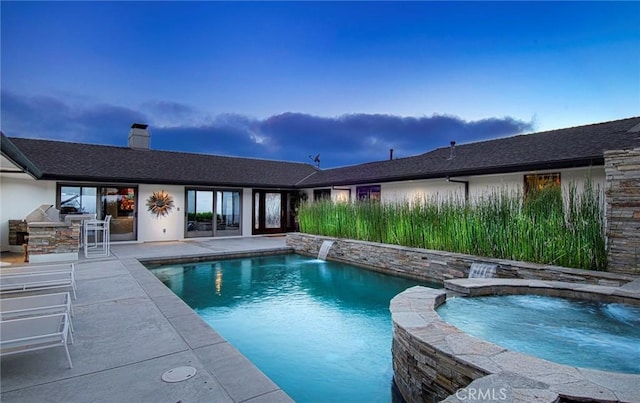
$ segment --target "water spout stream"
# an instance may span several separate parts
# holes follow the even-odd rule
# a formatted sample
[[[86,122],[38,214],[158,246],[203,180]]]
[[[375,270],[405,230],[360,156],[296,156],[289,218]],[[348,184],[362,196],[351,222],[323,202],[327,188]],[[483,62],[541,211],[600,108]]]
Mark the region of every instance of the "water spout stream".
[[[324,240],[319,250],[319,252],[317,258],[321,260],[326,260],[326,258],[331,247],[335,241],[331,240]]]

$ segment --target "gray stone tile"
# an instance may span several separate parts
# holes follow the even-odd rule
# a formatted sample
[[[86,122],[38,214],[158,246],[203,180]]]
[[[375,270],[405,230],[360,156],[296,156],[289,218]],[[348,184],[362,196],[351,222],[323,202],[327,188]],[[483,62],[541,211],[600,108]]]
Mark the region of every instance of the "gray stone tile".
[[[457,355],[477,355],[489,357],[507,350],[504,348],[491,343],[486,342],[480,339],[473,337],[461,332],[451,334],[445,337],[445,339],[452,352]]]
[[[288,395],[281,390],[270,392],[260,396],[246,400],[247,403],[290,403],[295,401],[288,396]]]
[[[550,390],[558,393],[564,396],[567,396],[579,401],[583,399],[589,401],[595,398],[599,401],[617,401],[616,395],[610,390],[600,385],[585,380],[571,383],[564,383],[550,386]],[[636,400],[638,395],[636,393]]]
[[[77,300],[74,301],[74,306],[78,306],[94,304],[102,302],[108,302],[120,299],[147,297],[144,292],[128,273],[118,276],[109,277],[107,282],[105,278],[94,278],[77,281]]]
[[[206,346],[227,341],[199,317],[196,313],[192,312],[191,314],[183,315],[169,318],[170,322],[183,338],[189,346],[190,348],[195,349]]]
[[[152,281],[140,283],[140,287],[145,291],[148,296],[152,298],[170,296],[175,294],[168,288],[158,280],[156,281]]]
[[[133,298],[91,305],[76,306],[73,321],[75,329],[74,338],[75,343],[69,347],[73,368],[67,369],[66,358],[62,348],[49,349],[2,358],[2,388],[3,392],[68,378],[126,365],[185,350],[189,348],[179,335],[151,301],[141,298]]]
[[[194,315],[194,312],[187,304],[174,294],[166,296],[153,297],[152,299],[160,310],[167,318],[171,318],[179,316],[188,315]]]
[[[195,354],[211,372],[217,380],[235,401],[243,401],[258,397],[281,389],[268,378],[253,364],[249,361],[236,349],[228,343],[220,343],[194,350]]]
[[[203,366],[191,351],[169,355],[108,370],[75,377],[58,382],[45,384],[1,394],[3,403],[46,402],[82,403],[91,402],[203,402],[230,403],[234,401]],[[162,381],[161,376],[165,371],[181,366],[192,366],[198,371],[192,378],[181,382],[167,383]]]
[[[579,371],[589,382],[599,385],[610,390],[615,394],[618,401],[625,402],[631,402],[640,401],[640,388],[638,376],[639,375],[622,373],[615,373],[589,369],[580,368]]]
[[[419,313],[415,312],[393,312],[393,321],[400,326],[407,328],[416,328],[425,327],[428,323],[425,319],[421,317]]]
[[[109,260],[111,261],[91,262],[83,262],[75,265],[75,273],[76,281],[81,282],[90,279],[96,279],[129,275],[128,271],[118,260]]]

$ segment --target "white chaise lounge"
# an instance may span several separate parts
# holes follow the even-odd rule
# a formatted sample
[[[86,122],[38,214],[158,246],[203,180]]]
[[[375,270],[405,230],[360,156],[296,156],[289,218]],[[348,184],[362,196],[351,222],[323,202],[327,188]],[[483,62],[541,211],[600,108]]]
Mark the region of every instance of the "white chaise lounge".
[[[34,291],[54,289],[67,289],[72,293],[73,299],[76,299],[76,287],[74,271],[60,271],[58,272],[51,272],[15,274],[0,274],[0,294],[4,294],[20,292]]]
[[[0,300],[0,320],[3,321],[25,317],[46,315],[60,313],[67,313],[69,320],[69,325],[72,332],[74,331],[71,318],[73,315],[73,308],[71,302],[71,297],[69,292],[63,292],[59,293],[46,294],[18,297],[4,298]]]
[[[10,355],[60,346],[64,347],[69,365],[69,369],[73,367],[67,343],[69,338],[70,343],[73,344],[73,337],[70,332],[68,317],[66,313],[60,313],[51,315],[35,316],[4,321],[0,321],[0,356]]]
[[[18,274],[50,273],[51,272],[68,272],[70,271],[75,273],[75,267],[74,263],[66,263],[62,264],[33,265],[18,266],[5,268],[0,269],[0,276]]]

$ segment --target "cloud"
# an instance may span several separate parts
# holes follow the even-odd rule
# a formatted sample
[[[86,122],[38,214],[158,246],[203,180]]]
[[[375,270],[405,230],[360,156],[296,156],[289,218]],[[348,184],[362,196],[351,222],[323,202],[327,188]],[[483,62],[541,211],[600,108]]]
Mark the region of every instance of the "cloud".
[[[150,102],[141,105],[139,110],[108,104],[72,105],[54,97],[25,97],[2,90],[2,131],[9,136],[45,138],[125,146],[129,127],[133,122],[148,123],[152,134],[151,146],[155,149],[273,159],[312,163],[309,157],[320,154],[321,167],[334,167],[387,159],[392,147],[396,157],[404,157],[423,153],[441,147],[446,147],[452,139],[459,144],[527,132],[533,129],[533,123],[506,117],[495,117],[472,121],[449,115],[410,117],[380,114],[348,114],[336,117],[325,117],[289,112],[261,119],[233,113],[208,116],[185,104],[164,101]]]
[[[71,105],[58,98],[47,96],[21,96],[3,89],[0,94],[2,121],[1,130],[8,136],[26,137],[107,144],[113,144],[128,133],[131,123],[147,121],[146,115],[128,108],[104,104],[97,104],[86,106]]]
[[[162,127],[169,127],[181,125],[187,122],[192,125],[198,122],[200,113],[197,109],[186,104],[170,101],[156,101],[143,103],[140,107],[149,115],[155,126]]]

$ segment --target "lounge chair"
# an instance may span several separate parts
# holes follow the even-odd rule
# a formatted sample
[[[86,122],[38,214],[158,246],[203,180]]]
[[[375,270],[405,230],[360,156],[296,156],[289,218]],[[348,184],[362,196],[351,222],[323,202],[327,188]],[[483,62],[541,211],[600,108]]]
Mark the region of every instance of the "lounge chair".
[[[74,263],[67,263],[65,264],[59,264],[37,265],[18,266],[14,267],[0,269],[0,276],[18,274],[48,273],[53,272],[68,272],[70,271],[75,273],[75,267]]]
[[[0,356],[16,354],[31,351],[62,346],[64,347],[69,365],[69,369],[73,367],[67,343],[67,336],[71,344],[73,344],[73,337],[70,333],[68,315],[65,313],[14,319],[0,322]]]
[[[0,300],[0,320],[4,321],[14,319],[25,317],[45,315],[59,313],[67,313],[69,317],[69,325],[72,332],[74,331],[71,318],[73,315],[73,309],[69,292],[63,292],[61,293],[45,294],[39,295],[19,297],[4,298]]]
[[[75,276],[73,271],[63,271],[59,272],[30,273],[20,274],[0,275],[0,294],[55,289],[66,289],[72,292],[73,299],[76,299],[76,289]]]

